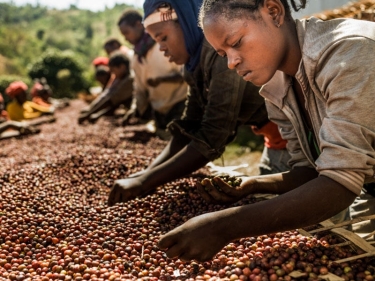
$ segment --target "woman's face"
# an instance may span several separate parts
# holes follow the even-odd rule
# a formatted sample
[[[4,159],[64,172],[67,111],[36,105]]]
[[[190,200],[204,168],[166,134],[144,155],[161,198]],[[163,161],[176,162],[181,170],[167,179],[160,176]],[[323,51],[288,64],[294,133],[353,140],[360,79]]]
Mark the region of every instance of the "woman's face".
[[[186,49],[183,32],[180,25],[174,21],[167,21],[153,24],[147,27],[146,30],[155,41],[159,44],[159,48],[164,54],[164,56],[169,57],[169,61],[180,65],[185,64],[189,61],[189,55]]]
[[[268,82],[282,65],[285,52],[285,43],[279,28],[275,24],[275,22],[265,10],[261,7],[259,18],[254,19],[245,14],[239,17],[234,17],[229,19],[222,15],[206,16],[203,21],[203,30],[206,38],[220,56],[226,56],[228,61],[228,67],[235,70],[244,80],[249,81],[256,85],[260,86]]]

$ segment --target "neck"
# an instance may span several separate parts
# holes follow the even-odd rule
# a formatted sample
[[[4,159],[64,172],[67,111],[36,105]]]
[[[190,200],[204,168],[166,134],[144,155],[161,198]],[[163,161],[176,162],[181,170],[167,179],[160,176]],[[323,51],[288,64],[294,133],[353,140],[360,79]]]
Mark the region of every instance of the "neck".
[[[280,69],[282,71],[288,75],[293,76],[297,73],[302,56],[301,49],[299,42],[298,37],[296,26],[294,20],[292,20],[286,25],[288,26],[285,26],[289,32],[288,31],[287,38],[289,43],[287,46],[287,52],[284,60]]]

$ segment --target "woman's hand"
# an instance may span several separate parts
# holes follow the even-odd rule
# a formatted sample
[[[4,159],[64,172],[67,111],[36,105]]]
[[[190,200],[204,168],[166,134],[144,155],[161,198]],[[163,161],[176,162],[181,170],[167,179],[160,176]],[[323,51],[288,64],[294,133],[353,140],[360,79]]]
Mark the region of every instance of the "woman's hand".
[[[210,203],[219,204],[228,204],[236,202],[250,194],[254,192],[254,185],[252,180],[246,177],[240,178],[243,182],[238,186],[233,186],[229,184],[219,177],[214,177],[212,180],[214,181],[216,186],[212,183],[210,179],[206,178],[201,181],[196,183],[198,192],[206,202]]]
[[[226,245],[231,241],[230,238],[226,236],[231,233],[227,231],[228,227],[227,224],[229,220],[221,219],[218,211],[213,213],[209,213],[192,218],[182,225],[174,229],[162,237],[159,242],[159,247],[166,250],[166,253],[169,258],[178,258],[184,261],[189,261],[193,259],[200,261],[206,261],[211,259]]]
[[[143,184],[139,177],[130,178],[122,179],[115,181],[110,193],[108,200],[108,206],[112,206],[117,203],[121,202],[125,202],[133,199],[139,196],[143,196],[153,189],[149,187],[144,185]]]

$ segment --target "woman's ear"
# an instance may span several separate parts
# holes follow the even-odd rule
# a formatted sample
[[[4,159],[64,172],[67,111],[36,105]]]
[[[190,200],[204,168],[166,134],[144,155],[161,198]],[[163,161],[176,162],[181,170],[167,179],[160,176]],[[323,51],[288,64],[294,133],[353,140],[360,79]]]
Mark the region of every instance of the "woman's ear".
[[[281,1],[279,0],[265,0],[264,3],[264,7],[266,10],[270,18],[276,27],[279,28],[285,21],[285,16],[286,16],[285,12],[285,8]]]

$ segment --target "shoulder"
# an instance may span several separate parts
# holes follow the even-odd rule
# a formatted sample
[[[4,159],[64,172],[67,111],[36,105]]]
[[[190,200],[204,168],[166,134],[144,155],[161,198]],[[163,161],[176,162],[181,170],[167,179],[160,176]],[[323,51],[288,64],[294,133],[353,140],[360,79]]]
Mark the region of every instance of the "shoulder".
[[[348,50],[355,41],[362,42],[365,40],[375,42],[375,22],[352,19],[337,19],[325,21],[312,17],[312,18],[296,21],[297,25],[297,31],[300,37],[304,37],[299,41],[303,41],[302,53],[304,57],[312,61],[317,61],[328,50],[339,45],[347,45]]]

